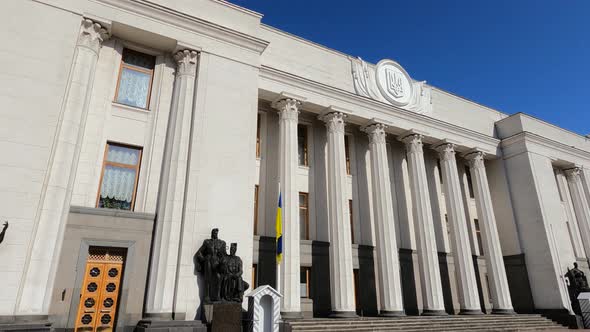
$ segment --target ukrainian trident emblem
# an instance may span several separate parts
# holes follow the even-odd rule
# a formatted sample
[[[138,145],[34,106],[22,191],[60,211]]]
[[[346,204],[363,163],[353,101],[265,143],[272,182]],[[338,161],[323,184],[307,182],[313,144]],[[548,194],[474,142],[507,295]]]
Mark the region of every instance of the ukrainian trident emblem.
[[[386,74],[387,88],[391,94],[397,98],[404,96],[404,89],[402,81],[402,77],[400,75],[397,71],[390,70],[386,70],[385,73]]]

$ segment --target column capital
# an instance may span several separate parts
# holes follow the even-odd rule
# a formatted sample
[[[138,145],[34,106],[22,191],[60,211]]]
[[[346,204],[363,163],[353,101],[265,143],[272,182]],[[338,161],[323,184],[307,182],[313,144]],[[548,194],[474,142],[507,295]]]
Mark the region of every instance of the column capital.
[[[386,142],[386,138],[387,132],[386,134],[385,130],[387,127],[385,124],[373,122],[361,128],[361,131],[365,132],[368,136],[370,141],[370,143],[380,143],[384,144]]]
[[[280,99],[272,103],[272,107],[278,110],[280,116],[280,120],[286,120],[297,121],[299,112],[300,114],[299,108],[302,102],[296,99],[292,98],[283,98],[285,99]]]
[[[344,134],[345,123],[344,119],[348,116],[342,112],[331,112],[320,116],[319,118],[324,121],[329,132],[338,132]]]
[[[195,50],[185,49],[175,53],[173,57],[177,63],[177,76],[187,75],[192,76],[196,76],[197,58],[198,54]]]
[[[580,179],[581,169],[580,167],[572,167],[574,168],[565,169],[564,172],[567,178],[571,180],[576,180]]]
[[[464,157],[468,162],[470,168],[475,169],[484,169],[485,167],[485,153],[481,151],[474,151],[464,155]]]
[[[80,33],[78,37],[77,45],[80,46],[86,47],[93,51],[98,55],[102,42],[110,37],[106,29],[99,24],[94,21],[87,18],[84,18],[81,25]]]
[[[455,158],[455,144],[451,143],[443,143],[433,148],[438,152],[438,153],[441,160],[443,161],[447,161]]]
[[[423,140],[423,135],[419,134],[410,134],[400,139],[405,145],[408,153],[422,153],[423,151],[423,145],[422,138]]]

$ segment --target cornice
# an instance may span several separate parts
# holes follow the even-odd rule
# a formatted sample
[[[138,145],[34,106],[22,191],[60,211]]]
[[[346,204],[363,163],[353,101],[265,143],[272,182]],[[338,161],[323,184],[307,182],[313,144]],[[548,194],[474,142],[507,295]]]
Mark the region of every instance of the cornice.
[[[552,140],[551,139],[529,132],[525,131],[506,138],[501,141],[501,145],[502,149],[512,147],[518,144],[525,144],[526,151],[530,151],[526,145],[530,143],[571,156],[574,159],[581,159],[587,162],[584,164],[590,164],[590,152]],[[510,153],[504,156],[506,159],[524,151],[517,151],[519,152]],[[575,160],[567,160],[573,163],[578,162]],[[555,156],[546,156],[551,158]]]
[[[448,133],[448,137],[438,137],[438,139],[453,138],[458,141],[475,141],[474,146],[467,146],[472,148],[477,147],[485,150],[486,154],[497,155],[497,149],[501,140],[475,131],[420,114],[409,111],[343,90],[336,88],[273,68],[263,65],[260,71],[260,78],[290,86],[307,91],[314,94],[318,94],[331,99],[355,105],[355,108],[367,110],[374,113],[369,118],[378,118],[386,125],[396,127],[400,126],[395,119],[402,119],[409,122],[415,123],[415,128],[401,128],[406,130],[427,127],[423,130],[430,132],[427,128],[434,128]],[[362,125],[366,123],[357,123]]]
[[[110,6],[122,10],[163,22],[168,24],[186,29],[198,34],[204,35],[211,38],[239,46],[262,55],[269,42],[253,36],[219,25],[172,9],[147,0],[88,0],[96,3]]]

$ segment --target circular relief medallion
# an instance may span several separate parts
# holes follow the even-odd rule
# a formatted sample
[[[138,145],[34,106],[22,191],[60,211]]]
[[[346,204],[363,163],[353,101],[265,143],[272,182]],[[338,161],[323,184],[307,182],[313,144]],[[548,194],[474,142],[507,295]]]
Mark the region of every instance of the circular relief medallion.
[[[90,292],[95,292],[97,289],[97,284],[93,282],[92,282],[87,285],[87,290]]]
[[[118,269],[114,268],[111,268],[108,272],[109,277],[113,278],[117,276],[118,274]]]
[[[103,302],[103,306],[107,308],[110,308],[114,303],[113,299],[111,298],[106,298]]]
[[[94,267],[90,270],[89,274],[93,277],[96,277],[100,275],[100,269],[96,267]]]
[[[95,304],[95,300],[92,298],[87,298],[84,303],[84,305],[86,308],[90,308],[94,306]]]
[[[385,59],[379,62],[376,67],[376,81],[379,89],[384,98],[393,104],[399,106],[405,106],[410,102],[413,91],[412,92],[413,87],[411,78],[407,73],[396,61]]]
[[[109,314],[104,314],[101,318],[101,323],[104,324],[109,324],[111,322],[112,318]]]
[[[88,314],[86,314],[82,316],[81,320],[82,324],[86,325],[91,323],[92,321],[92,316]]]
[[[114,283],[111,283],[107,284],[106,288],[107,292],[112,292],[116,289],[116,285]]]

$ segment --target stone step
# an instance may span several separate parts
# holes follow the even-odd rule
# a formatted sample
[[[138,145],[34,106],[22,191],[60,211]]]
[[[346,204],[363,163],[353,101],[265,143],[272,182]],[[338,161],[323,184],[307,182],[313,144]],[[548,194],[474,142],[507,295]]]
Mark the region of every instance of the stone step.
[[[532,315],[492,315],[470,316],[437,316],[433,317],[411,316],[396,318],[381,318],[377,317],[340,320],[341,319],[316,319],[300,320],[287,322],[293,332],[328,332],[345,331],[358,332],[381,331],[425,332],[436,331],[524,331],[547,330],[565,330],[568,329],[540,315],[530,314]]]
[[[409,325],[360,325],[352,326],[330,325],[325,325],[309,326],[297,328],[292,328],[292,331],[300,331],[319,330],[323,331],[336,330],[342,330],[353,331],[369,329],[384,329],[403,330],[416,329],[423,330],[431,328],[439,329],[443,328],[456,329],[460,329],[465,327],[469,329],[503,328],[508,327],[520,328],[533,326],[542,327],[546,326],[556,328],[560,328],[561,326],[552,322],[537,322],[535,323],[515,324],[505,323],[483,324],[440,324],[434,325],[428,324],[408,326]]]
[[[401,325],[405,326],[420,325],[430,325],[435,324],[439,325],[450,324],[495,324],[499,323],[502,324],[506,323],[517,324],[531,324],[536,322],[540,323],[552,321],[545,319],[536,319],[532,318],[530,319],[508,320],[497,319],[499,320],[475,320],[471,321],[459,320],[448,320],[444,321],[428,320],[420,321],[422,320],[373,320],[350,322],[341,322],[337,321],[331,322],[323,321],[304,323],[293,323],[289,325],[293,328],[322,325],[331,326],[340,326],[345,327],[349,326],[386,325]]]

